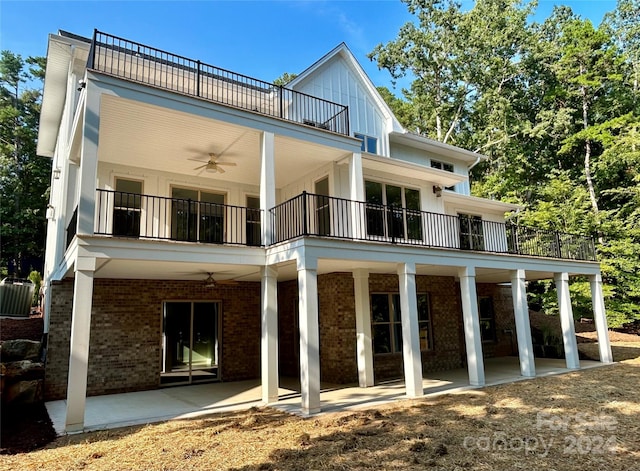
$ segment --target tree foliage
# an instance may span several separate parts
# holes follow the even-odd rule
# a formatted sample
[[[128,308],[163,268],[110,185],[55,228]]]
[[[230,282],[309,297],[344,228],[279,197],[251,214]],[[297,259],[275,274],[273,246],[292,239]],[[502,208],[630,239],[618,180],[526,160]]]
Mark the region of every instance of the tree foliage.
[[[368,56],[395,79],[408,75],[413,83],[397,97],[387,90],[382,94],[405,127],[435,139],[459,145],[487,155],[489,159],[474,168],[473,194],[521,204],[526,208],[513,218],[518,222],[561,231],[595,235],[604,280],[607,312],[612,326],[640,317],[640,32],[639,0],[621,0],[598,27],[564,7],[557,7],[542,24],[530,21],[537,4],[510,0],[478,0],[468,11],[452,0],[403,0],[414,20],[402,26],[395,41],[378,45]],[[555,307],[553,282],[531,284],[532,301],[553,313]],[[577,316],[591,312],[587,281],[575,279],[571,287]]]
[[[2,51],[0,59],[0,193],[2,200],[0,207],[1,245],[0,272],[22,277],[28,276],[32,268],[42,270],[45,238],[45,215],[51,171],[51,159],[36,157],[36,148],[41,95],[41,91],[22,87],[28,81],[41,80],[44,75],[44,58],[32,57],[25,59],[8,51]]]

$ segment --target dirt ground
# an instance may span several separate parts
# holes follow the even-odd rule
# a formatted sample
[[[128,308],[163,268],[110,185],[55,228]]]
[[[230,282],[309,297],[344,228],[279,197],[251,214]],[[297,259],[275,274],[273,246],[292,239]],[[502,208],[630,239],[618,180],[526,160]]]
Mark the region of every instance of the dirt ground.
[[[634,342],[614,342],[612,349],[618,364],[420,400],[407,400],[356,411],[329,414],[314,418],[304,419],[266,408],[226,414],[218,414],[195,420],[183,420],[59,438],[42,449],[28,453],[0,456],[0,469],[93,470],[302,470],[371,470],[375,469],[442,470],[640,470],[640,338],[633,336]],[[584,343],[579,346],[587,354],[597,354],[597,343]]]

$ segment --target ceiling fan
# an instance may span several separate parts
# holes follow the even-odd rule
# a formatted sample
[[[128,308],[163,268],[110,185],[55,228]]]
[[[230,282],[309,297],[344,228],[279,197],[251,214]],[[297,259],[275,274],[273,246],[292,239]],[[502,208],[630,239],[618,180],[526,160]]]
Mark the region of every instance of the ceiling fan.
[[[199,166],[194,168],[194,170],[199,171],[198,174],[204,171],[215,173],[220,173],[222,174],[226,172],[222,166],[235,166],[238,164],[231,162],[219,162],[216,157],[216,154],[212,152],[208,153],[209,159],[205,164]],[[197,159],[188,159],[191,160],[200,161]]]
[[[213,277],[213,272],[206,272],[208,276],[203,280],[203,282],[206,288],[214,288],[219,285],[235,285],[239,283],[238,281],[232,279],[222,280],[215,280]]]

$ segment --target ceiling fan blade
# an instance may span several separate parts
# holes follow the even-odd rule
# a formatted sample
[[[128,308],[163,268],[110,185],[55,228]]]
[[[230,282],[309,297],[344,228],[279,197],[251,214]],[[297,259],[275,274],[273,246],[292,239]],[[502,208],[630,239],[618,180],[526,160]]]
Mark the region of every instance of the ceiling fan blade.
[[[206,163],[206,164],[199,166],[193,169],[194,170],[199,170],[204,168],[208,166],[209,164],[210,163]]]
[[[235,285],[239,284],[239,282],[233,279],[228,279],[224,280],[217,280],[216,283],[220,285]]]
[[[232,162],[216,162],[216,165],[231,166],[237,166],[237,164]]]
[[[221,174],[226,173],[226,171],[224,169],[217,166],[219,164],[216,164],[216,171],[220,173]]]

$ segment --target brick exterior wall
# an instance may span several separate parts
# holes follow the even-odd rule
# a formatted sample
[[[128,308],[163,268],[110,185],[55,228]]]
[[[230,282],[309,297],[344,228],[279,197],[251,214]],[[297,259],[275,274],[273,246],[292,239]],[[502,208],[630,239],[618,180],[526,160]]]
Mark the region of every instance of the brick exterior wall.
[[[157,388],[160,384],[161,354],[162,302],[181,300],[220,301],[222,306],[221,351],[222,379],[229,381],[258,378],[260,370],[260,283],[241,283],[237,285],[221,285],[211,290],[200,283],[184,281],[122,280],[95,279],[94,285],[87,395],[97,395]],[[64,398],[66,393],[73,279],[52,287],[52,300],[49,347],[45,383],[45,396],[47,400]]]
[[[161,354],[162,302],[176,300],[220,301],[222,306],[221,351],[221,378],[228,381],[258,378],[260,373],[260,283],[244,283],[206,288],[201,283],[181,281],[124,280],[95,279],[94,285],[87,395],[96,395],[157,388],[160,384]],[[343,385],[357,382],[354,285],[351,273],[333,273],[318,276],[321,381]],[[423,373],[428,373],[461,367],[466,363],[459,284],[451,277],[416,276],[417,293],[429,293],[434,349],[422,353]],[[66,394],[73,291],[73,280],[65,280],[52,286],[51,317],[44,397],[48,400],[65,398]],[[297,321],[297,280],[278,282],[279,373],[284,376],[299,376]],[[496,320],[497,341],[483,344],[485,357],[500,356],[517,353],[511,295],[510,288],[489,284],[477,284],[479,296],[492,296]],[[402,353],[374,355],[374,374],[377,381],[403,377]],[[370,274],[369,292],[398,293],[398,277],[394,274]]]

